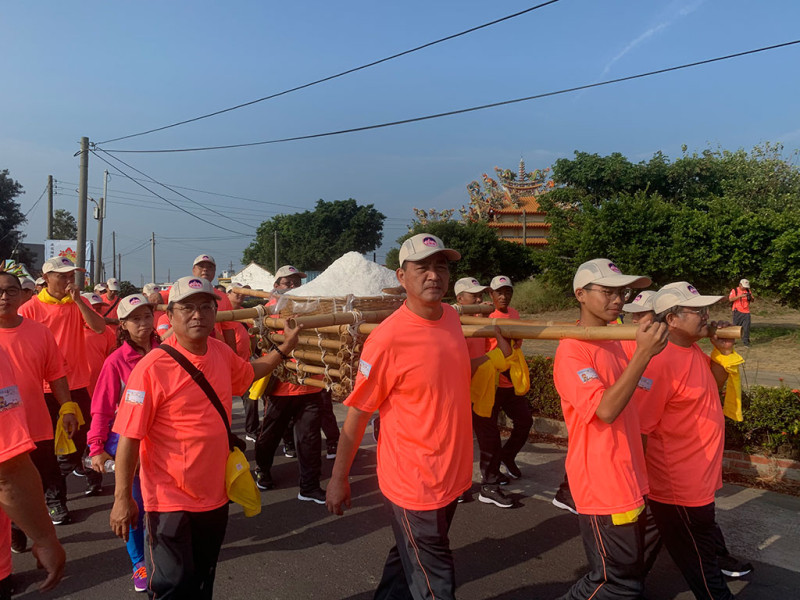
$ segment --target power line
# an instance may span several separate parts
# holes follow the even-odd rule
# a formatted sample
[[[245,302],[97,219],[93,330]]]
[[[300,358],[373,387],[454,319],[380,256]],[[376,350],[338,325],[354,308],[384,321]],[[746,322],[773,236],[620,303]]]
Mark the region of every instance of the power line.
[[[41,200],[47,191],[47,187],[46,185],[39,198],[36,201],[26,213],[24,213],[22,222],[25,222],[27,218],[35,208]],[[18,230],[11,228],[0,238],[0,242],[5,239],[14,232],[21,233],[16,231]],[[17,240],[17,246],[18,246],[22,238],[22,237]],[[16,245],[15,248],[16,251]]]
[[[551,0],[529,8],[463,31],[369,63],[289,89],[231,107],[219,110],[199,116],[160,127],[137,133],[110,139],[97,143],[101,144],[128,139],[164,130],[204,119],[252,105],[297,91],[347,75],[418,51],[468,34],[523,15],[559,1],[560,0]]]
[[[185,199],[199,206],[204,206],[186,195],[176,191],[168,186],[156,180],[150,176],[118,158],[110,155],[107,152],[106,155],[116,161],[121,163],[141,175],[149,179],[153,183],[160,186]],[[247,227],[253,227],[253,225],[231,217],[208,207],[204,207],[205,208],[216,215]],[[102,149],[100,151],[105,153]]]
[[[122,175],[130,179],[135,183],[155,196],[160,198],[169,204],[197,219],[215,227],[229,232],[241,235],[251,235],[230,229],[203,218],[189,211],[151,190],[143,184],[134,180],[125,172],[105,159],[93,150],[91,150],[92,154]]]
[[[529,96],[440,113],[378,124],[321,133],[255,142],[236,144],[189,148],[162,149],[150,150],[136,150],[108,149],[103,151],[109,153],[163,153],[192,152],[240,148],[282,143],[326,137],[377,129],[446,117],[539,99],[623,82],[708,64],[790,46],[800,43],[799,39],[793,41],[759,48],[727,55],[614,79]]]

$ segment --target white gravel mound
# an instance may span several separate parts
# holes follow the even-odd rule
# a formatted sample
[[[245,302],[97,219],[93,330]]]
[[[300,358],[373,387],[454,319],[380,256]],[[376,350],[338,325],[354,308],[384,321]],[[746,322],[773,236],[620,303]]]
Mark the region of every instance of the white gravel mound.
[[[368,260],[356,252],[349,252],[338,259],[317,277],[308,283],[290,291],[286,295],[307,297],[311,296],[328,297],[340,297],[350,295],[361,297],[381,295],[383,288],[398,286],[395,272],[390,270],[383,266]]]

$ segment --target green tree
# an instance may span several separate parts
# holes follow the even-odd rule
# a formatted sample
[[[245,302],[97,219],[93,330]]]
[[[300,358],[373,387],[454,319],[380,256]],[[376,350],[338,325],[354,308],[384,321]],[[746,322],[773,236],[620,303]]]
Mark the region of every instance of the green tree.
[[[52,224],[53,232],[53,239],[66,240],[73,240],[77,239],[77,224],[75,219],[71,213],[64,209],[57,209],[54,211]]]
[[[537,253],[533,249],[499,239],[494,230],[482,222],[472,222],[464,223],[449,220],[427,223],[413,223],[411,231],[397,240],[398,244],[419,233],[429,233],[437,236],[449,247],[461,252],[462,258],[451,265],[451,283],[462,277],[475,277],[486,284],[496,275],[503,274],[515,281],[523,280],[538,272]],[[394,248],[387,253],[386,264],[388,268],[395,269],[399,267],[398,249]]]
[[[373,204],[360,206],[352,199],[329,202],[319,199],[314,210],[286,215],[278,215],[267,221],[262,222],[257,231],[255,240],[243,252],[243,263],[254,262],[272,268],[275,263],[274,250],[274,234],[278,232],[278,264],[291,264],[301,269],[323,270],[339,257],[350,251],[365,253],[374,251],[381,244],[384,215],[375,209]]]
[[[9,176],[8,169],[0,171],[0,259],[13,259],[18,262],[28,264],[30,256],[21,244],[25,236],[18,228],[27,221],[15,199],[24,193],[22,186]]]

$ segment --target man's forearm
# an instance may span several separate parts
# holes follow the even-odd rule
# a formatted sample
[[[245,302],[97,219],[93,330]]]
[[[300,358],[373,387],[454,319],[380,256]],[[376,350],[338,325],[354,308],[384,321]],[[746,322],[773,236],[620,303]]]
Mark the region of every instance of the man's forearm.
[[[367,425],[371,417],[371,413],[349,407],[340,435],[336,455],[336,459],[332,470],[331,479],[343,480],[347,478],[364,434]]]
[[[36,543],[42,543],[56,535],[44,501],[43,490],[40,477],[28,454],[24,453],[0,464],[0,508]]]
[[[86,324],[96,333],[103,333],[106,326],[104,317],[93,310],[82,301],[77,301],[76,303]]]
[[[67,402],[71,402],[71,397],[67,379],[67,377],[65,376],[49,382],[51,392],[58,403],[62,406]]]
[[[115,497],[121,499],[129,499],[132,495],[132,486],[135,470],[138,462],[139,454],[140,440],[133,439],[121,435],[119,439],[115,461]]]

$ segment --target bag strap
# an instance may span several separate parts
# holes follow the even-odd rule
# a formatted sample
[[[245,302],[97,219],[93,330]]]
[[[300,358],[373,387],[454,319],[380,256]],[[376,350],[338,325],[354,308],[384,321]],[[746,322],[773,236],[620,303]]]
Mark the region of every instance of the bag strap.
[[[215,391],[202,372],[198,369],[181,353],[173,347],[163,344],[158,347],[169,355],[189,374],[193,381],[199,385],[220,415],[225,425],[228,436],[229,450],[233,451],[234,446],[232,438],[232,431],[224,408]]]
[[[110,306],[108,310],[102,315],[106,318],[110,313],[118,304],[120,300],[120,296],[117,296],[114,301]]]

